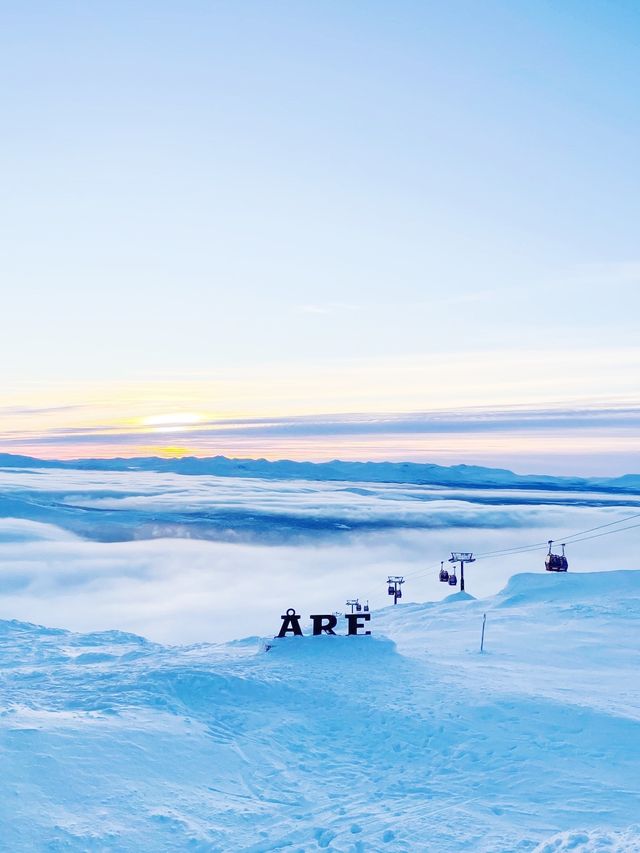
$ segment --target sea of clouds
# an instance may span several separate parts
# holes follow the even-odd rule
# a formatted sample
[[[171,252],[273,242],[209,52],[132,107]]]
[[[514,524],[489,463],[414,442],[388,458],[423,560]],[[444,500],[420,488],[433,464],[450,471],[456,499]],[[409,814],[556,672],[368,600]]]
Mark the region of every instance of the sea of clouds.
[[[385,580],[388,574],[406,575],[405,601],[437,600],[453,590],[438,582],[436,565],[454,549],[482,552],[542,542],[619,519],[639,511],[640,500],[612,495],[532,491],[448,489],[420,486],[261,480],[135,472],[0,470],[0,617],[83,631],[117,629],[134,632],[165,643],[197,643],[276,633],[284,608],[295,607],[303,614],[344,610],[347,597],[369,600],[372,609],[388,605]],[[637,529],[576,544],[570,551],[571,571],[636,568],[634,548]],[[467,590],[478,597],[495,594],[515,572],[543,571],[544,548],[532,553],[480,559],[466,570]]]

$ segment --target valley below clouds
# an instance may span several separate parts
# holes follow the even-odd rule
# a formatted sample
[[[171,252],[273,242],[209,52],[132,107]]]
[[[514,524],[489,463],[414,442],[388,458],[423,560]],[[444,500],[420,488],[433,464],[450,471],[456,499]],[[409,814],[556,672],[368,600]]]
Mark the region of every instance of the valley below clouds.
[[[88,471],[15,468],[0,470],[0,617],[83,631],[118,629],[143,635],[163,643],[221,642],[253,635],[268,636],[276,632],[284,609],[294,606],[301,613],[343,611],[347,598],[359,597],[374,609],[387,606],[386,575],[405,574],[405,601],[438,600],[454,590],[438,582],[437,569],[453,549],[482,553],[540,543],[625,518],[640,507],[640,498],[603,491],[572,491],[506,488],[459,488],[410,484],[308,481],[185,475],[147,471]],[[545,547],[532,552],[480,558],[466,570],[467,591],[478,597],[496,594],[514,573],[543,571]],[[568,550],[572,571],[596,571],[632,568],[636,530],[578,543]]]

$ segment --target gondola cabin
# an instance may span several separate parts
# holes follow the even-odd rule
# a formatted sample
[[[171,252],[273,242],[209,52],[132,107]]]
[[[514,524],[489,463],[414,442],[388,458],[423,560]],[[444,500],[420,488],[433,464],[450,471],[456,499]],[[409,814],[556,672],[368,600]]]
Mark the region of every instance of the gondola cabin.
[[[551,551],[553,540],[549,540],[549,550],[545,560],[545,567],[546,571],[557,572],[566,572],[568,569],[568,561],[565,555],[565,544],[561,544],[562,550],[562,554],[555,554]]]

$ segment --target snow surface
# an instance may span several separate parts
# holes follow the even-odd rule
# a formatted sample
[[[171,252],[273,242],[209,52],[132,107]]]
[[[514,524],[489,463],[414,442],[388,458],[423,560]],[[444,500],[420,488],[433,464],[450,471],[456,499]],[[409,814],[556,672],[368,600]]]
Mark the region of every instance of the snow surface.
[[[483,602],[458,595],[439,603],[403,604],[373,613],[370,637],[306,637],[272,641],[268,652],[259,637],[216,646],[166,647],[117,631],[81,635],[10,621],[0,622],[0,761],[0,816],[3,850],[20,851],[248,851],[472,851],[476,853],[640,852],[640,696],[639,661],[640,571],[515,576],[501,593]],[[478,651],[483,612],[487,614],[485,654]]]

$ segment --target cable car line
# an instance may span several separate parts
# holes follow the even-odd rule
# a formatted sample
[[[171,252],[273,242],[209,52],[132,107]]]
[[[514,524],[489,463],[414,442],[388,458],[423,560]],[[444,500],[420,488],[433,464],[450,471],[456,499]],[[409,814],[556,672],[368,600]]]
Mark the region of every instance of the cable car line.
[[[557,542],[562,539],[566,544],[570,544],[570,540],[576,540],[576,537],[580,537],[586,533],[620,524],[627,521],[640,517],[640,512],[626,517],[581,531],[572,534],[568,534],[563,537],[558,537],[551,541]],[[530,545],[498,550],[490,552],[483,552],[476,555],[478,559],[489,556],[494,556],[519,551],[532,550],[539,547],[546,547],[548,543],[548,541],[537,543],[533,543]]]
[[[504,549],[500,549],[489,552],[482,552],[476,555],[476,559],[483,559],[489,557],[496,558],[531,552],[548,546],[548,540],[536,543]],[[563,537],[566,545],[573,544],[582,541],[587,541],[581,538],[584,534],[621,524],[625,522],[636,518],[640,518],[640,513],[636,513],[620,519],[570,534]],[[416,578],[424,576],[439,567],[436,563],[424,569],[419,569],[404,576],[407,578]],[[625,528],[617,528],[609,533],[630,529],[637,526],[633,525]],[[561,537],[551,541],[553,542],[560,541]]]
[[[606,524],[599,525],[595,527],[585,530],[575,534],[569,535],[565,537],[565,542],[578,536],[582,536],[583,534],[608,527],[625,522],[631,520],[635,518],[640,518],[640,512],[635,514],[618,520],[619,521],[610,522]]]
[[[564,545],[570,545],[613,534],[639,528],[640,523],[623,527],[617,527],[613,530],[604,530],[606,528],[621,524],[627,521],[640,517],[640,512],[635,514],[610,522],[570,534],[564,537]],[[560,538],[528,545],[477,554],[475,559],[498,558],[522,554],[535,551],[543,547],[549,546],[554,542],[559,542]],[[406,578],[418,578],[426,575],[438,567],[438,563],[405,575]],[[444,581],[444,574],[441,562],[440,565],[440,580]],[[566,563],[564,555],[552,555],[547,556],[555,556]],[[603,530],[604,531],[590,535],[584,535]],[[560,571],[567,571],[563,567]],[[448,577],[446,582],[450,582]]]
[[[579,542],[585,541],[604,536],[610,535],[627,530],[634,529],[640,527],[640,523],[632,525],[626,527],[600,533],[574,540],[564,544],[575,544]]]
[[[490,552],[484,552],[477,554],[477,559],[485,558],[491,556],[507,555],[511,553],[535,550],[541,547],[547,547],[549,539],[545,541],[522,546],[515,546],[512,548],[498,550]]]

